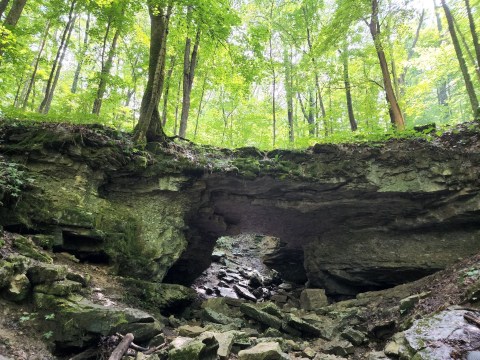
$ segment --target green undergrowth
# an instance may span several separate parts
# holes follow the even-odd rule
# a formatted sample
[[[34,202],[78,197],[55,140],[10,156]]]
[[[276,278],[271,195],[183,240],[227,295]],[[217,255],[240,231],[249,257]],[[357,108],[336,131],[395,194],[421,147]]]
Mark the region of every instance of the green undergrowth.
[[[288,144],[283,148],[291,150],[300,150],[308,148],[316,144],[378,144],[394,139],[413,139],[418,138],[430,140],[458,126],[458,123],[451,123],[447,124],[428,124],[417,127],[409,126],[405,131],[396,131],[392,128],[387,130],[383,127],[368,129],[360,129],[355,132],[348,130],[340,130],[327,135],[322,135],[315,137],[297,137],[294,143]],[[36,112],[27,111],[10,107],[0,109],[0,121],[13,122],[40,123],[62,123],[74,125],[92,125],[103,126],[117,132],[122,133],[129,134],[133,127],[133,123],[114,124],[105,117],[90,114],[49,112],[49,114],[40,114]],[[259,140],[251,139],[248,141],[263,151],[271,151],[275,147],[266,147],[258,146],[263,143]],[[223,147],[227,148],[231,148],[227,142]]]

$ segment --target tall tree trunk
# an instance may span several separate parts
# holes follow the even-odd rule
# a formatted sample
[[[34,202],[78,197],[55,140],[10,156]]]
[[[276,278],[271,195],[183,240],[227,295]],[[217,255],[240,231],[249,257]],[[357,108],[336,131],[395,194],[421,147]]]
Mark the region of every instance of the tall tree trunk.
[[[139,121],[135,129],[133,138],[135,142],[144,144],[149,141],[166,141],[166,136],[162,127],[158,106],[163,92],[166,49],[166,44],[168,33],[169,22],[174,2],[170,0],[166,9],[149,4],[149,12],[151,20],[151,35],[150,48],[149,71],[149,77],[142,101]]]
[[[313,42],[312,42],[310,26],[308,23],[307,18],[306,8],[304,7],[302,8],[307,27],[306,25],[307,39],[307,43],[309,48],[311,59],[313,65],[315,78],[316,93],[316,97],[318,101],[318,105],[320,106],[321,114],[323,121],[324,130],[325,136],[328,136],[328,126],[326,116],[326,112],[323,99],[318,72],[317,71],[317,64],[315,56],[313,54]]]
[[[443,79],[437,87],[437,97],[439,105],[448,106],[448,98],[447,85],[447,81]],[[433,0],[434,4],[435,12],[437,27],[440,39],[438,45],[439,47],[443,45],[445,41],[445,35],[444,37],[443,27],[439,10],[439,6],[437,4],[436,0]],[[448,112],[447,115],[448,117]]]
[[[205,90],[208,77],[208,76],[207,72],[204,77],[202,88],[197,115],[195,125],[194,136],[194,140],[196,139],[198,130],[199,120],[200,117],[203,109],[203,102],[205,94]]]
[[[405,130],[405,124],[404,119],[396,98],[391,79],[385,52],[382,45],[380,35],[380,26],[378,16],[378,0],[372,0],[372,12],[369,27],[375,46],[381,69],[382,73],[387,102],[389,107],[389,112],[391,121],[395,126],[397,130]]]
[[[71,88],[71,92],[74,94],[77,92],[79,79],[83,65],[87,49],[88,49],[89,35],[91,16],[90,12],[87,15],[87,19],[84,36],[83,46],[80,52],[80,54],[77,66],[74,75],[74,77]]]
[[[349,57],[348,48],[349,47],[345,46],[344,51],[340,53],[343,61],[344,75],[344,80],[346,95],[347,107],[349,120],[352,131],[356,131],[358,128],[357,122],[354,115],[353,105],[351,93],[351,86],[349,74]]]
[[[177,135],[178,133],[179,121],[179,113],[180,95],[182,87],[182,78],[180,77],[177,85],[177,89],[175,105],[175,114],[174,131],[174,135]]]
[[[480,81],[480,69],[477,67],[476,60],[464,35],[459,25],[457,20],[453,17],[454,28],[455,26],[456,31],[460,38],[464,47],[466,53],[471,63],[475,70],[475,72],[479,81]]]
[[[61,41],[55,57],[47,83],[44,97],[39,108],[39,112],[44,114],[48,113],[56,86],[60,73],[62,66],[63,59],[64,59],[70,38],[74,25],[76,18],[76,14],[74,14],[76,4],[77,0],[73,0],[71,3],[68,20],[62,34]]]
[[[117,27],[109,50],[108,55],[106,62],[102,64],[102,68],[100,76],[100,80],[98,88],[96,97],[93,105],[92,114],[99,115],[101,110],[104,95],[105,95],[108,80],[113,65],[113,61],[116,51],[118,41],[120,34],[120,27]]]
[[[425,9],[423,9],[421,14],[415,35],[415,36],[411,45],[409,49],[408,48],[407,62],[410,61],[415,53],[415,49],[419,39],[421,28],[422,28],[425,17],[425,13],[426,13]],[[398,79],[398,82],[400,89],[399,93],[403,94],[405,90],[404,88],[407,74],[409,69],[408,65],[403,66],[403,70]]]
[[[467,66],[466,62],[463,56],[462,50],[456,33],[453,17],[449,8],[445,0],[441,0],[442,6],[444,10],[446,17],[450,34],[455,50],[459,64],[460,68],[462,72],[466,88],[473,114],[477,114],[476,113],[479,103],[475,91]]]
[[[18,21],[19,20],[27,1],[28,0],[14,0],[13,4],[8,13],[3,23],[3,25],[6,29],[11,30],[15,28]],[[2,56],[5,50],[3,42],[1,38],[0,39],[0,57]]]
[[[192,52],[191,49],[191,40],[189,36],[187,36],[184,55],[183,82],[183,91],[182,108],[180,125],[179,136],[185,139],[187,130],[189,113],[191,104],[191,95],[197,63],[198,52],[200,40],[200,27],[198,27],[196,33],[195,41]],[[192,12],[191,8],[189,8],[188,12]]]
[[[470,30],[472,37],[477,61],[477,65],[476,67],[479,72],[480,70],[480,45],[475,23],[472,13],[472,11],[469,0],[465,0],[465,1],[469,23]]]
[[[14,0],[13,4],[4,21],[3,25],[9,29],[13,29],[16,25],[21,16],[21,15],[26,4],[27,0]]]
[[[1,19],[8,5],[10,0],[1,0],[0,3],[0,19]]]
[[[295,139],[294,128],[293,98],[293,88],[292,69],[291,52],[285,47],[284,50],[284,57],[285,79],[285,86],[287,106],[287,114],[289,134],[289,139],[290,143],[293,143]]]
[[[23,109],[27,109],[26,108],[28,104],[29,97],[35,82],[35,78],[37,73],[40,60],[47,40],[48,34],[50,29],[51,21],[49,20],[46,27],[38,53],[34,63],[33,70],[31,77],[28,83],[28,87],[23,101]]]
[[[166,126],[168,111],[168,106],[169,94],[172,76],[175,67],[176,61],[176,57],[177,56],[173,55],[170,58],[170,68],[167,74],[166,82],[165,91],[163,102],[162,122],[162,127]]]

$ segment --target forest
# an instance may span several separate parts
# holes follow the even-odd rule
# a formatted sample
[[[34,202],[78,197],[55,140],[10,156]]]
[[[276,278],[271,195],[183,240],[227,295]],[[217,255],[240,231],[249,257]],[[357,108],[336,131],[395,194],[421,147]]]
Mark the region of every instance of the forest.
[[[433,123],[438,127],[472,120],[477,112],[480,80],[480,47],[478,37],[480,0],[468,0],[151,0],[143,2],[128,0],[0,0],[0,110],[2,118],[108,125],[122,131],[134,131],[134,138],[138,143],[177,136],[198,143],[226,147],[303,148],[318,142],[337,142],[372,138]]]

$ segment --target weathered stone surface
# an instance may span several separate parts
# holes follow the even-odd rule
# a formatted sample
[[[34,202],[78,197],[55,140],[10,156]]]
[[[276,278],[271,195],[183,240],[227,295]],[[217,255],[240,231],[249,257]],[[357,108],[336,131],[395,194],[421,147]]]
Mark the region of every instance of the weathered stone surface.
[[[287,354],[283,353],[281,349],[279,344],[275,342],[265,342],[257,345],[249,349],[241,350],[238,354],[239,360],[289,360],[290,358]]]
[[[345,340],[332,340],[324,345],[322,348],[322,352],[329,354],[340,356],[344,356],[344,357],[354,353],[354,349],[353,345],[349,342]]]
[[[34,242],[30,239],[22,236],[16,236],[13,240],[13,246],[19,254],[42,262],[49,263],[53,263],[53,259],[46,253],[38,249]]]
[[[31,285],[29,280],[26,275],[20,274],[15,276],[11,279],[10,283],[4,291],[3,296],[8,300],[16,302],[20,302],[26,299],[30,294]]]
[[[34,293],[34,301],[37,308],[56,314],[54,320],[45,322],[45,327],[47,331],[52,331],[52,340],[58,349],[73,348],[77,348],[82,349],[96,341],[102,336],[111,335],[119,331],[134,331],[141,341],[146,341],[153,337],[161,331],[163,325],[157,321],[149,314],[141,310],[130,308],[107,307],[93,303],[81,297],[67,299],[40,293]]]
[[[315,326],[307,322],[292,314],[287,314],[285,317],[285,321],[288,326],[299,331],[303,334],[307,336],[317,336],[317,337],[321,335],[321,330]]]
[[[196,294],[194,290],[180,285],[174,284],[153,283],[151,282],[134,279],[128,279],[126,278],[121,280],[129,290],[129,295],[149,305],[157,308],[161,311],[178,311],[190,304],[195,298]]]
[[[205,332],[206,330],[205,328],[198,326],[186,325],[182,325],[177,329],[180,336],[187,337],[191,337],[193,338],[198,336]]]
[[[359,346],[367,341],[367,339],[366,334],[362,332],[349,327],[344,331],[341,334],[342,337],[351,342],[354,346]]]
[[[328,305],[328,299],[325,293],[325,289],[304,289],[300,296],[300,302],[301,308],[307,311],[314,311],[320,308]]]
[[[27,275],[33,285],[44,284],[51,284],[56,281],[64,280],[66,278],[68,270],[65,266],[62,266],[50,264],[43,264],[39,263],[39,264],[34,265],[28,269]]]
[[[214,336],[211,333],[210,335],[201,339],[182,338],[182,337],[175,339],[172,343],[173,349],[169,351],[168,356],[169,360],[215,360],[217,357],[217,352],[219,345]]]
[[[464,318],[466,311],[462,310],[447,310],[419,320],[415,321],[412,327],[404,332],[404,336],[398,334],[394,341],[398,345],[394,350],[398,350],[401,356],[413,356],[417,359],[446,359],[450,358],[450,353],[458,351],[457,346],[464,348],[476,348],[480,342],[480,329],[477,327],[468,323]]]
[[[234,285],[234,289],[235,291],[240,297],[253,302],[256,302],[257,300],[256,296],[254,295],[245,287],[237,285]]]
[[[121,273],[157,280],[191,282],[209,265],[215,239],[232,231],[255,232],[272,235],[282,239],[283,245],[265,258],[266,262],[291,280],[302,284],[308,280],[311,287],[326,288],[327,294],[353,295],[361,291],[380,289],[415,279],[443,268],[457,259],[477,252],[480,214],[480,184],[476,175],[480,172],[478,127],[460,129],[458,134],[446,134],[429,142],[421,140],[395,140],[379,145],[317,145],[306,151],[219,151],[212,156],[198,152],[194,160],[154,147],[153,160],[126,147],[120,136],[104,128],[102,135],[91,128],[67,128],[39,125],[3,124],[0,128],[0,152],[25,164],[27,176],[35,178],[35,187],[25,192],[15,209],[0,207],[0,225],[5,228],[21,226],[57,237],[56,250],[68,250],[77,256],[117,264]]]
[[[278,330],[282,328],[282,320],[275,316],[269,314],[259,309],[255,305],[245,303],[241,305],[240,309],[242,313],[264,325],[271,327]]]
[[[56,296],[65,297],[81,290],[82,286],[81,283],[69,280],[64,280],[60,281],[55,281],[52,283],[47,284],[43,284],[35,286],[34,291],[37,292]]]

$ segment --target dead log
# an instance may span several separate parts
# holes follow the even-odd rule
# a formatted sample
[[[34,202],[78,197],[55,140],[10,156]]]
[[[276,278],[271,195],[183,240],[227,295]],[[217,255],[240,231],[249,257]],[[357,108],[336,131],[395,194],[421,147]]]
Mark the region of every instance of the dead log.
[[[127,351],[129,348],[134,339],[134,338],[133,334],[129,333],[125,335],[121,341],[114,350],[110,356],[108,360],[120,360]]]
[[[150,350],[150,348],[145,348],[135,344],[135,343],[132,342],[130,345],[130,348],[136,351],[141,352],[145,352]],[[123,337],[125,336],[119,333],[116,333],[116,337],[117,336],[121,339],[125,338]]]

